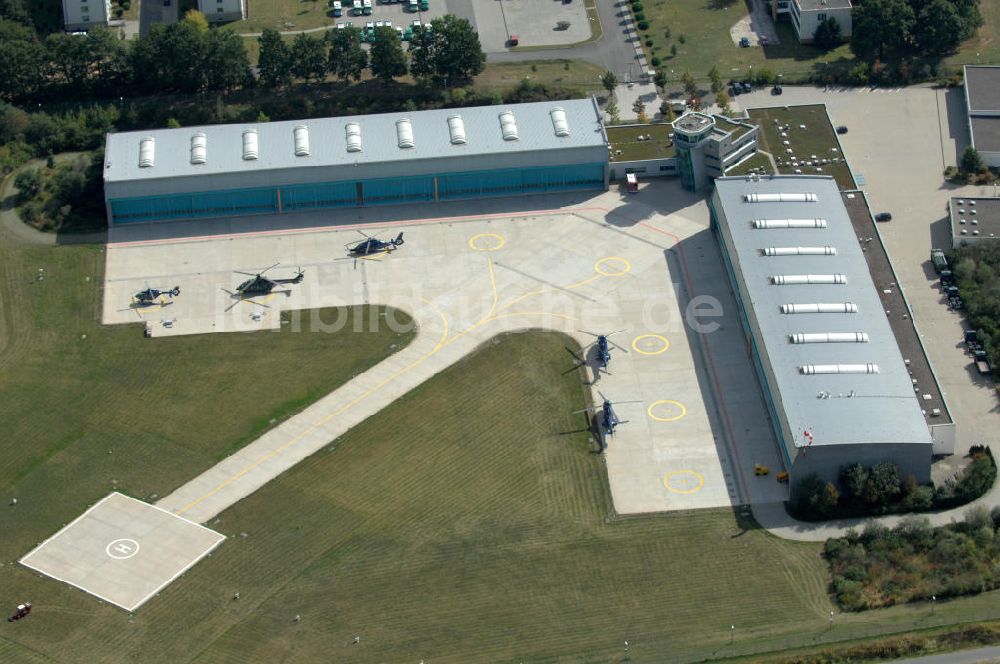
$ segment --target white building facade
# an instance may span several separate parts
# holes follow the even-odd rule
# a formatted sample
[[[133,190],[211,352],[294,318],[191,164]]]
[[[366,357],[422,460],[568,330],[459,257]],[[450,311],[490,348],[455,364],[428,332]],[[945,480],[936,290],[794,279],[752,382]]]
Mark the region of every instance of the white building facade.
[[[62,0],[64,28],[67,32],[85,31],[97,25],[107,26],[111,12],[109,0]]]
[[[247,18],[246,7],[246,0],[198,0],[198,8],[204,15],[209,22],[225,22],[241,20]]]
[[[820,24],[832,17],[840,27],[842,39],[847,40],[852,36],[852,5],[851,0],[772,0],[772,17],[776,20],[781,16],[788,17],[801,43],[813,42],[815,33]]]

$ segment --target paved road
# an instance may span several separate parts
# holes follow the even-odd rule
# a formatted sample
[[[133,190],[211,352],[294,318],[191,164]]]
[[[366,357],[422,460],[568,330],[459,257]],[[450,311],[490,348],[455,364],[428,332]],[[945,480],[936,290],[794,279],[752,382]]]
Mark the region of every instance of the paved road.
[[[1000,647],[988,647],[976,649],[952,652],[947,654],[916,658],[895,660],[895,664],[995,664],[1000,662]]]
[[[816,103],[825,103],[835,124],[848,126],[850,132],[838,138],[854,173],[862,175],[872,208],[893,212],[893,222],[879,225],[880,233],[954,421],[957,429],[956,455],[936,462],[933,475],[938,482],[958,471],[971,443],[996,443],[995,431],[1000,430],[1000,411],[992,383],[975,374],[961,348],[963,319],[943,305],[929,260],[931,246],[949,246],[950,239],[944,219],[948,199],[953,196],[992,195],[990,187],[953,187],[942,182],[943,167],[954,164],[969,140],[962,110],[961,90],[940,90],[925,86],[893,89],[785,87],[783,96],[773,98],[766,89],[733,100],[743,108]],[[811,524],[793,522],[779,505],[755,505],[754,512],[761,524],[777,535],[791,539],[818,541],[842,534],[846,528],[864,523],[858,520]],[[929,515],[931,522],[939,526],[962,518],[968,507]],[[1000,484],[977,502],[988,507],[1000,506]],[[878,519],[889,526],[897,522],[900,517]]]
[[[557,59],[583,59],[616,73],[622,81],[631,70],[632,79],[637,80],[641,70],[637,63],[635,51],[631,38],[634,32],[626,32],[623,22],[623,14],[627,12],[626,3],[621,0],[598,0],[597,6],[603,32],[601,40],[576,47],[528,51],[513,51],[497,53],[488,53],[487,62],[512,62],[530,60]]]

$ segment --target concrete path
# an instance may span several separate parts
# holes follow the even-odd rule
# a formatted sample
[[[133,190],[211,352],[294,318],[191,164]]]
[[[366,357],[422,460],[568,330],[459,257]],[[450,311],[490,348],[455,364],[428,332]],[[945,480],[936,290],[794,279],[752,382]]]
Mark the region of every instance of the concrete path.
[[[171,316],[173,334],[277,327],[276,303],[286,310],[379,302],[411,312],[420,328],[416,339],[408,346],[161,500],[159,507],[203,523],[366,419],[386,410],[393,401],[503,332],[535,328],[559,330],[588,347],[595,339],[587,332],[620,330],[609,376],[590,368],[594,402],[604,394],[617,403],[616,413],[625,423],[605,442],[609,481],[617,513],[632,514],[784,500],[786,488],[774,481],[748,482],[755,462],[781,467],[748,359],[720,258],[708,228],[705,202],[670,180],[626,198],[616,190],[588,197],[565,209],[420,220],[420,213],[455,210],[450,204],[405,209],[412,218],[365,229],[383,235],[404,229],[407,243],[398,253],[378,261],[336,261],[344,243],[359,237],[354,229],[310,228],[198,238],[136,241],[136,229],[119,229],[108,249],[104,322],[135,322],[135,312],[120,310],[129,293],[151,278],[180,285],[183,295],[163,313],[153,312],[150,320],[159,336],[158,316]],[[271,300],[267,311],[248,304],[226,312],[225,286],[231,288],[232,270],[276,261],[305,268],[307,279],[286,298]],[[691,329],[698,319],[694,305],[718,306],[720,321],[703,333]],[[728,390],[741,393],[720,404],[720,376],[726,376]],[[393,211],[363,210],[359,214],[379,216]]]
[[[983,648],[956,651],[945,654],[916,658],[894,660],[895,664],[995,664],[1000,662],[1000,647],[994,646]]]

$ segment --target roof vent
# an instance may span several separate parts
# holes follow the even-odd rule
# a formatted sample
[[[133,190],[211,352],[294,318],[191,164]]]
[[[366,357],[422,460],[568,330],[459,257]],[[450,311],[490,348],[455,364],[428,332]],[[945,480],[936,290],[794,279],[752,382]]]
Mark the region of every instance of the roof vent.
[[[844,303],[818,303],[784,304],[780,305],[780,311],[784,314],[834,313],[857,313],[858,309],[857,304],[846,302]]]
[[[870,363],[864,364],[843,364],[821,365],[803,365],[799,367],[800,372],[804,375],[837,374],[879,374],[879,368],[877,364]]]
[[[450,142],[455,145],[462,145],[467,143],[466,135],[463,121],[460,115],[452,115],[447,118],[447,122],[450,136]]]
[[[242,158],[245,160],[255,160],[259,158],[258,137],[258,133],[256,129],[247,129],[242,133],[243,149],[243,153]]]
[[[869,334],[862,332],[852,332],[850,333],[797,333],[790,335],[790,341],[795,344],[820,343],[869,343]]]
[[[207,135],[201,131],[192,135],[191,140],[191,147],[190,164],[197,165],[205,164],[207,160]]]
[[[411,121],[408,119],[401,119],[396,122],[396,126],[398,143],[399,148],[403,149],[414,148],[414,141]]]
[[[566,137],[570,135],[569,125],[568,124],[565,111],[562,107],[556,107],[549,111],[556,137]]]
[[[152,137],[146,137],[140,140],[139,151],[139,168],[149,168],[154,165],[155,143],[155,139]]]
[[[827,228],[827,219],[753,219],[752,224],[753,228],[758,229],[800,228]]]
[[[743,195],[745,202],[752,203],[785,202],[817,202],[817,195],[814,193],[751,193]]]
[[[761,250],[764,256],[781,256],[804,255],[836,255],[836,248],[829,246],[823,246],[821,247],[768,247]]]
[[[347,148],[347,152],[362,152],[361,132],[360,125],[356,122],[350,122],[345,125]]]
[[[310,152],[309,143],[309,136],[308,127],[305,125],[297,125],[293,131],[295,156],[300,157],[305,156],[309,156]]]
[[[807,274],[803,275],[775,275],[770,278],[773,285],[796,285],[819,284],[836,284],[841,285],[847,283],[846,275],[840,274],[830,274],[824,275]]]
[[[499,118],[503,140],[510,141],[519,140],[518,132],[515,117],[512,111],[506,110],[499,114]]]

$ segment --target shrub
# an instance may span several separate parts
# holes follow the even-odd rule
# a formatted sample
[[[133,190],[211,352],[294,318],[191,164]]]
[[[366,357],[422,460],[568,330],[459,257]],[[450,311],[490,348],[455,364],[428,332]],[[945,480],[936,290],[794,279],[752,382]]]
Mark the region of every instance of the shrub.
[[[661,62],[662,62],[660,58],[656,56],[651,57],[651,62],[652,66],[656,67],[660,66]]]
[[[638,23],[646,22],[646,17],[644,13],[642,12],[636,12],[634,16],[635,21]],[[643,29],[647,29],[645,28],[640,28]]]
[[[640,20],[639,22],[638,20],[638,28],[641,30],[647,30],[649,29],[649,25],[648,21],[644,20]]]
[[[636,12],[642,12],[643,10],[643,3],[640,1],[634,1],[631,6],[633,11]]]
[[[647,38],[645,41],[645,45],[648,47],[652,47],[654,44],[654,42],[652,38]]]

